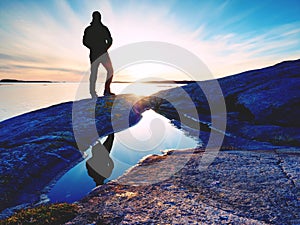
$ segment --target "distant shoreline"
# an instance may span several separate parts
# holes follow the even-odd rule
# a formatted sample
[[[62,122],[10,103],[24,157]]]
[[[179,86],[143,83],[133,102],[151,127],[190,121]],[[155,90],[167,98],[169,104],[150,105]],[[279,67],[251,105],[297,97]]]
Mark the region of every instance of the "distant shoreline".
[[[77,82],[59,81],[41,81],[37,80],[29,81],[25,80],[9,79],[2,79],[1,78],[0,83],[77,83]],[[147,83],[164,84],[168,84],[172,83],[181,84],[188,84],[197,82],[198,81],[194,81],[180,80],[179,81],[173,80],[166,80],[162,81],[150,81],[140,82],[143,83]],[[114,81],[111,83],[133,83],[135,82],[129,81]],[[78,83],[80,83],[79,81]]]
[[[56,81],[27,81],[23,80],[9,79],[2,79],[1,81],[0,79],[0,83],[59,83]]]

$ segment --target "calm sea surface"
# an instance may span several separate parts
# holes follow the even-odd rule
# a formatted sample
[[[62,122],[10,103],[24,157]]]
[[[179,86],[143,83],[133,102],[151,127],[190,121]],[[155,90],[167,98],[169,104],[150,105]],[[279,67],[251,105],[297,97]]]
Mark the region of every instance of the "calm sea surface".
[[[0,83],[0,121],[2,121],[15,116],[38,109],[64,102],[77,100],[86,98],[90,98],[88,84],[68,83]],[[138,84],[130,83],[113,83],[111,90],[117,94],[125,94],[132,93],[138,95],[150,95],[158,91],[178,86],[175,84],[166,84],[136,83]],[[97,87],[99,97],[103,91],[103,84],[99,83]]]

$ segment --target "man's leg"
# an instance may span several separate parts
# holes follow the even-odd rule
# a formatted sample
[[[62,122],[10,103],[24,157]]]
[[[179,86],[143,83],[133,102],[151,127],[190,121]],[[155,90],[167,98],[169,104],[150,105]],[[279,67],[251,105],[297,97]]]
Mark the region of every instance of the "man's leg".
[[[110,89],[110,85],[112,81],[113,77],[113,73],[114,73],[111,60],[108,53],[104,53],[100,58],[101,58],[101,62],[105,69],[106,69],[107,73],[107,78],[106,78],[104,94],[105,95],[109,94],[110,95],[114,95],[114,93],[112,93]]]
[[[98,59],[94,61],[91,64],[90,82],[90,93],[92,97],[93,98],[97,97],[96,88],[96,83],[98,71],[99,63],[100,65],[100,60]]]

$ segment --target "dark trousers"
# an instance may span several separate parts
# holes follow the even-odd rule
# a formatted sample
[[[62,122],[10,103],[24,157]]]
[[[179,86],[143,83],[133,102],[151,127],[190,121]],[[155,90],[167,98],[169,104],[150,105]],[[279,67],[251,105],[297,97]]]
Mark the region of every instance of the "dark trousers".
[[[91,54],[90,57],[91,65],[90,84],[90,94],[96,94],[96,90],[95,89],[98,71],[98,70],[100,63],[103,65],[107,72],[107,76],[105,84],[105,88],[104,92],[110,92],[110,85],[112,81],[113,77],[113,73],[114,73],[112,65],[111,60],[108,53],[107,52],[98,57],[97,58]]]

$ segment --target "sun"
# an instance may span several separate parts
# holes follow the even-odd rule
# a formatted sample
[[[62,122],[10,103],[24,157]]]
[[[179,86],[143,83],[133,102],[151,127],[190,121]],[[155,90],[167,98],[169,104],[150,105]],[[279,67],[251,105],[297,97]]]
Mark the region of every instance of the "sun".
[[[130,65],[116,72],[115,76],[116,80],[122,81],[127,80],[125,81],[135,82],[156,81],[171,80],[169,81],[182,80],[191,80],[191,78],[184,72],[174,66],[165,64],[166,63],[154,62],[144,62],[142,63],[138,63]]]

